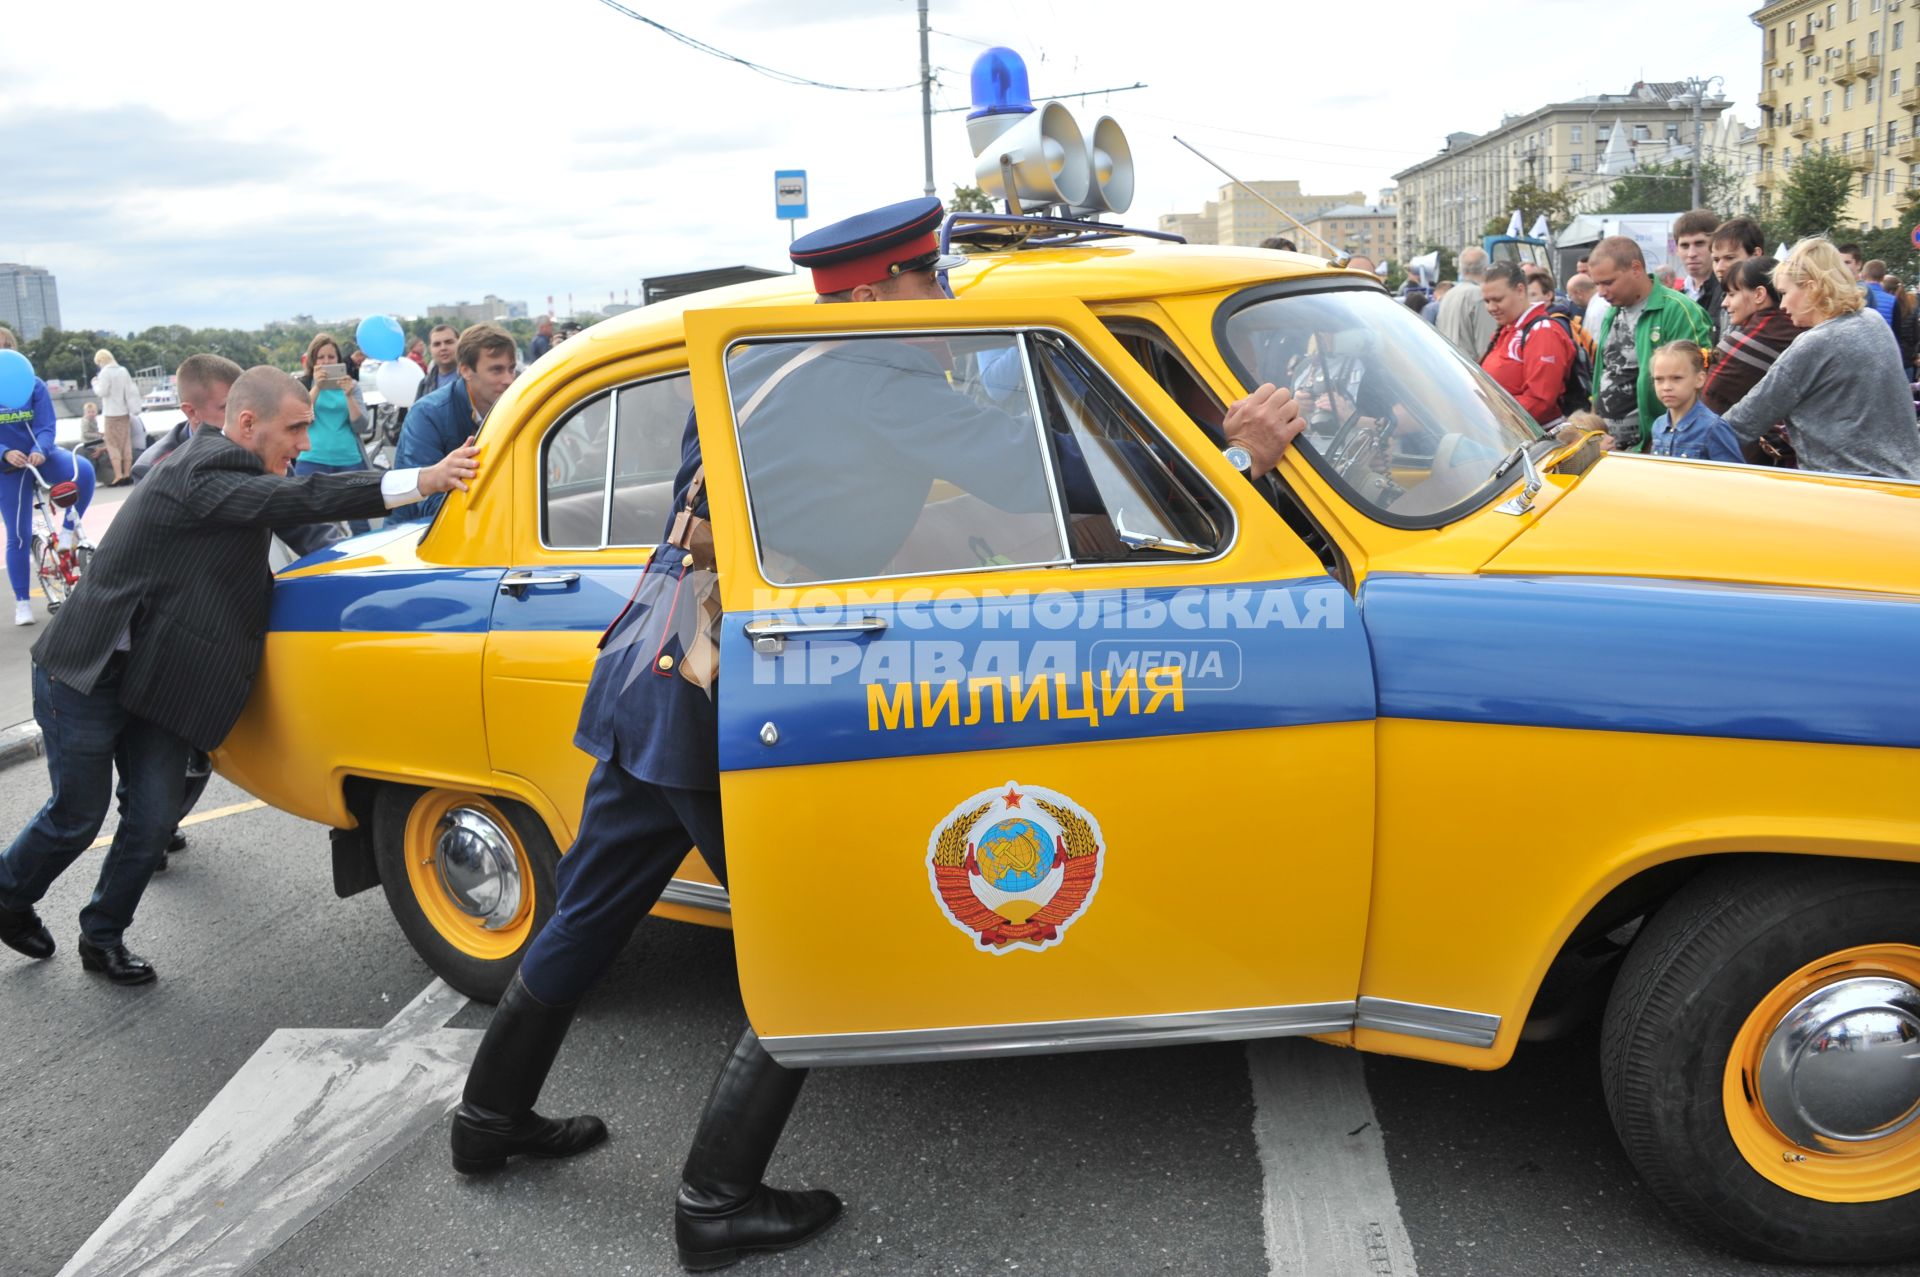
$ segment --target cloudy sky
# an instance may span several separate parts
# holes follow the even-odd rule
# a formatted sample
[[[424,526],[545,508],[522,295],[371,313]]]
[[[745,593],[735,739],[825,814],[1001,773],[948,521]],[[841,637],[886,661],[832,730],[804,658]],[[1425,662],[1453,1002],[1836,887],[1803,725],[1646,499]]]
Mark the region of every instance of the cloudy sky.
[[[166,322],[253,327],[271,318],[423,312],[429,304],[497,294],[542,308],[603,305],[650,275],[740,263],[783,268],[787,228],[773,218],[772,171],[807,169],[815,225],[923,189],[918,92],[851,93],[785,85],[693,50],[595,0],[339,0],[321,5],[233,0],[70,0],[57,4],[9,4],[0,31],[0,258],[42,265],[57,274],[65,326],[129,330]],[[1178,132],[1244,178],[1300,178],[1310,191],[1379,190],[1393,172],[1433,153],[1450,130],[1480,131],[1550,100],[1692,75],[1722,75],[1741,115],[1754,120],[1760,43],[1746,5],[1564,0],[1381,0],[1355,9],[1352,28],[1311,26],[1330,6],[1116,0],[931,0],[937,107],[966,105],[968,67],[987,43],[1007,43],[1028,58],[1035,97],[1146,82],[1148,89],[1067,103],[1085,126],[1109,111],[1129,130],[1140,173],[1134,219],[1200,205],[1223,180],[1171,140]],[[755,62],[835,84],[881,88],[918,80],[915,0],[626,0],[629,8]],[[960,111],[934,116],[935,178],[940,194],[973,177]]]

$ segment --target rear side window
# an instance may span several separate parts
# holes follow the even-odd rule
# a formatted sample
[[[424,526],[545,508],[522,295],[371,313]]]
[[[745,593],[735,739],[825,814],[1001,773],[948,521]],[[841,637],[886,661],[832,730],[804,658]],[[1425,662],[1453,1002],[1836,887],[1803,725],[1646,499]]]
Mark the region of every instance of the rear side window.
[[[541,523],[543,544],[553,548],[600,548],[603,544],[608,451],[612,395],[602,392],[573,409],[544,439],[541,457],[542,493]]]
[[[684,434],[691,407],[690,381],[686,373],[622,388],[618,395],[613,472],[612,509],[608,545],[649,547],[658,543],[666,530],[671,503],[673,482],[679,467]]]
[[[653,546],[665,530],[691,399],[687,373],[682,372],[597,393],[570,410],[548,433],[541,446],[540,539],[547,548],[596,550],[610,546]]]
[[[1087,354],[1055,332],[966,333],[737,343],[728,353],[728,377],[757,546],[767,580],[782,585],[1037,566],[1208,557],[1224,547],[1232,525],[1225,505]]]

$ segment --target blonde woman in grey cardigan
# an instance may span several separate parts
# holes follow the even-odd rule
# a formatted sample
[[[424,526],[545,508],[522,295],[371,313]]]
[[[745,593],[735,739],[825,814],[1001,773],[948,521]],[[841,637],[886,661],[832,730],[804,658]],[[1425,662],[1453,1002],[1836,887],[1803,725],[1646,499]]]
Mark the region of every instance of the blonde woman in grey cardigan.
[[[1745,397],[1724,414],[1726,422],[1742,440],[1755,439],[1776,423],[1784,423],[1804,468],[1920,481],[1920,434],[1911,387],[1905,376],[1896,339],[1876,311],[1864,308],[1864,293],[1830,240],[1819,236],[1797,243],[1773,274],[1784,312],[1802,332]]]

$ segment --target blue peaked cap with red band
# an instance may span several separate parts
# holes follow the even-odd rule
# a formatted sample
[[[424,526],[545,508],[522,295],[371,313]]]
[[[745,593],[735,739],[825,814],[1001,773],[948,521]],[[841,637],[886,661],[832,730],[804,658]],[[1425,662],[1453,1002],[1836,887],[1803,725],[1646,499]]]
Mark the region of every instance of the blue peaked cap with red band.
[[[838,293],[862,284],[872,284],[911,270],[950,269],[964,263],[964,257],[938,253],[938,229],[944,211],[940,199],[925,196],[874,209],[826,226],[796,240],[789,249],[792,262],[811,271],[817,294]]]

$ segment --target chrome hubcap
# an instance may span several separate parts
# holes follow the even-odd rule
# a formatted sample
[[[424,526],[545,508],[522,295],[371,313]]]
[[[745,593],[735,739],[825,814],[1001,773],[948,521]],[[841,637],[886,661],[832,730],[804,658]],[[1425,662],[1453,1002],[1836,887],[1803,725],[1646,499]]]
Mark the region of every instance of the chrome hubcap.
[[[435,830],[433,857],[439,880],[448,898],[463,912],[479,920],[486,930],[498,930],[510,925],[520,910],[522,887],[518,858],[510,838],[488,814],[470,807],[458,807],[443,815]]]
[[[1803,1148],[1828,1153],[1849,1153],[1865,1142],[1883,1139],[1920,1120],[1920,989],[1901,979],[1875,976],[1841,980],[1813,992],[1796,1004],[1773,1031],[1762,1056],[1759,1081],[1761,1105],[1780,1133]]]

